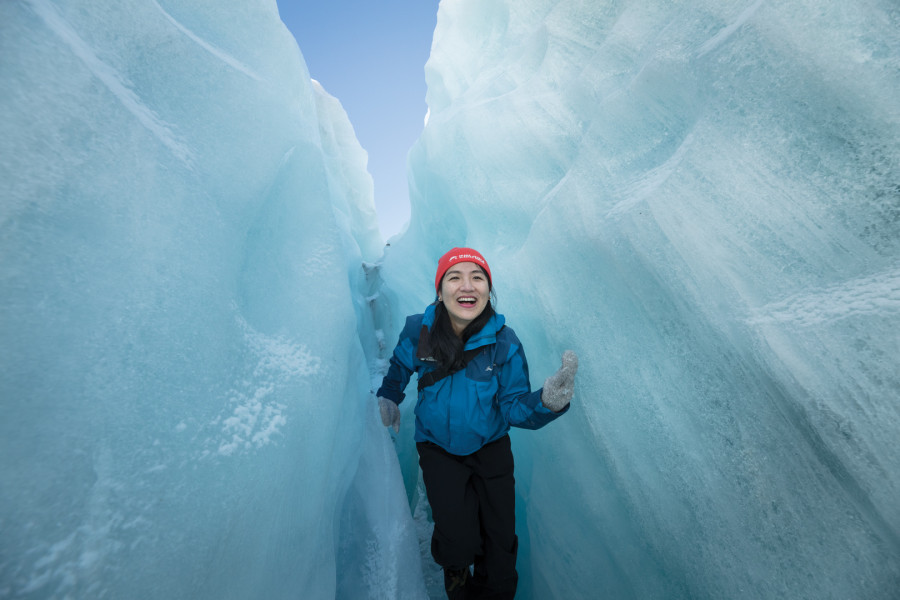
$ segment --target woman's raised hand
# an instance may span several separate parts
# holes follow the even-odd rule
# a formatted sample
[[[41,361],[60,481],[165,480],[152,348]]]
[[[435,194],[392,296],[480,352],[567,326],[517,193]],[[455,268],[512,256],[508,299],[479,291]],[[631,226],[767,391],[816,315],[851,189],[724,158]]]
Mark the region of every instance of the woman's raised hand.
[[[578,365],[577,355],[572,350],[566,350],[562,356],[562,366],[555,374],[547,378],[544,384],[541,397],[543,405],[548,409],[554,412],[558,412],[564,409],[571,401],[574,391],[574,380]]]

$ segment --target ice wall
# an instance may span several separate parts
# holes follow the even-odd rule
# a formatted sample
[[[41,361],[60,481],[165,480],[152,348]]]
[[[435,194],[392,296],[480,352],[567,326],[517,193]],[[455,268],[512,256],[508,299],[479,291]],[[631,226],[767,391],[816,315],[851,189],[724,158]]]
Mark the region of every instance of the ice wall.
[[[0,398],[0,598],[421,598],[423,591],[418,549],[391,443],[376,417],[370,391],[370,361],[376,358],[375,312],[364,296],[377,282],[377,272],[361,266],[381,253],[365,156],[339,103],[311,81],[295,42],[278,18],[274,1],[107,1],[84,3],[44,0],[0,2]]]
[[[554,370],[564,348],[582,355],[573,412],[544,430],[514,434],[520,499],[522,598],[896,598],[900,587],[900,192],[900,17],[895,1],[663,2],[548,0],[443,0],[427,72],[429,115],[424,133],[410,153],[411,222],[404,236],[392,240],[383,269],[398,315],[419,311],[433,296],[430,282],[437,259],[449,246],[467,244],[482,250],[492,265],[500,308],[526,345],[535,386]]]

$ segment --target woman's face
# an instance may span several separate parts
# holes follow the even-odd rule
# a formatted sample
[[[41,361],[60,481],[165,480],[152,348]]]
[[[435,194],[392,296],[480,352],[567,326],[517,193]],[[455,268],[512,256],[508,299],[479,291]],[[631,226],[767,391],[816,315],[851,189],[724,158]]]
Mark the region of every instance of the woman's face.
[[[489,299],[490,291],[488,280],[483,270],[477,264],[470,262],[463,262],[452,265],[442,278],[439,297],[448,311],[454,331],[459,336],[466,326],[481,314],[485,308]]]

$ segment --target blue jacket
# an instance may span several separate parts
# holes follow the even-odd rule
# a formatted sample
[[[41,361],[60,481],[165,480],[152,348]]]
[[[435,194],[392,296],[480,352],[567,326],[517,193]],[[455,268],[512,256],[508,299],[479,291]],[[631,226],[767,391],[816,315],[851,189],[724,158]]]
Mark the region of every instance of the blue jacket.
[[[569,407],[555,414],[541,404],[541,390],[531,392],[526,358],[521,343],[512,329],[504,326],[505,318],[496,313],[482,329],[468,340],[464,350],[483,348],[463,369],[419,391],[415,412],[416,416],[415,441],[431,441],[453,454],[467,455],[504,436],[512,426],[536,430],[566,412]],[[435,361],[417,358],[420,335],[424,325],[429,332],[435,319],[435,305],[430,305],[423,314],[408,317],[390,362],[390,367],[376,395],[400,403],[405,397],[404,391],[414,371],[420,377],[437,368]]]

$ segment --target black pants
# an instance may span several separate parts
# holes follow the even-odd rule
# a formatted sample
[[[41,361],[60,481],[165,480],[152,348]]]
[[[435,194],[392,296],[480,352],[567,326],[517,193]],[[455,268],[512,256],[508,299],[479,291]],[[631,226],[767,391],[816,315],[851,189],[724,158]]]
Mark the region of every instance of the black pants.
[[[513,599],[517,587],[515,516],[514,463],[508,435],[466,456],[456,456],[429,442],[417,442],[420,464],[435,526],[431,546],[433,558],[444,569],[466,569],[474,563],[474,574],[466,586],[467,598]]]

